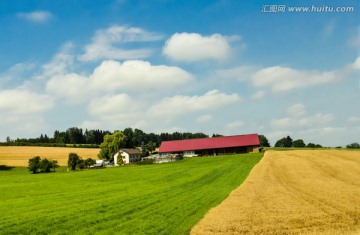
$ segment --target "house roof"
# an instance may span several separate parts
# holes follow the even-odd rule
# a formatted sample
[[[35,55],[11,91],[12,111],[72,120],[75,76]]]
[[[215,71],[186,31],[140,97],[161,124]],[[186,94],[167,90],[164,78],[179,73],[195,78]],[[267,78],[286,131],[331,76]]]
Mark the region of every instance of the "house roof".
[[[192,150],[213,149],[222,148],[237,147],[252,146],[256,146],[260,145],[258,134],[249,134],[245,135],[225,136],[209,138],[190,139],[186,140],[166,141],[162,141],[159,151],[160,153],[173,152],[188,151]]]
[[[118,151],[123,151],[131,155],[137,155],[141,154],[141,151],[139,149],[135,148],[123,148]]]

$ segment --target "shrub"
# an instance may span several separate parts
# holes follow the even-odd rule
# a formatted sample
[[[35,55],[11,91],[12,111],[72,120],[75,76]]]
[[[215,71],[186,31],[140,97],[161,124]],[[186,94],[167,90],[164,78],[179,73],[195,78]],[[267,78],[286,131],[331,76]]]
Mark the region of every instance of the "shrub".
[[[135,164],[140,165],[154,164],[155,160],[153,159],[144,159],[144,160],[136,162]]]
[[[36,156],[36,157],[29,159],[28,163],[28,167],[29,171],[30,171],[35,174],[36,173],[37,173],[40,167],[40,163],[41,159],[39,156]]]

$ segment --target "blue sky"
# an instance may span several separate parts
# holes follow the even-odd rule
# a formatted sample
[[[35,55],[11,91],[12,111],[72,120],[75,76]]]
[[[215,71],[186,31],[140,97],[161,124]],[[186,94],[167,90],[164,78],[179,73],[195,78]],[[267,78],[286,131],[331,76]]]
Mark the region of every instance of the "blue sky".
[[[43,133],[52,136],[54,130],[65,130],[69,127],[96,128],[112,131],[129,127],[142,129],[146,132],[200,131],[210,135],[216,133],[227,135],[251,133],[260,133],[267,136],[272,145],[280,138],[289,135],[294,139],[302,138],[306,143],[311,142],[329,146],[342,146],[354,142],[360,142],[360,114],[358,102],[360,97],[360,18],[358,1],[302,1],[298,0],[266,1],[173,1],[169,0],[139,1],[114,0],[100,1],[0,1],[0,142],[8,136],[12,138],[35,137]],[[290,7],[333,8],[334,12],[290,12]],[[274,7],[284,6],[284,12],[261,12]],[[352,7],[349,12],[336,12],[337,7]]]

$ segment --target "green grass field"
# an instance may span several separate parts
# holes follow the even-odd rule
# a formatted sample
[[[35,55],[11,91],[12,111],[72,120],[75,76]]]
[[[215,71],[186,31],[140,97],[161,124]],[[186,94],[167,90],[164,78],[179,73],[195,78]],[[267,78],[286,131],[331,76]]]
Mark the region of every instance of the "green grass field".
[[[195,223],[211,208],[218,204],[228,196],[231,191],[239,186],[245,179],[255,164],[260,161],[262,154],[244,154],[227,156],[185,159],[179,162],[155,165],[133,166],[71,172],[61,172],[45,174],[30,174],[26,169],[16,168],[9,170],[0,170],[0,216],[1,220],[0,227],[0,234],[187,234]]]

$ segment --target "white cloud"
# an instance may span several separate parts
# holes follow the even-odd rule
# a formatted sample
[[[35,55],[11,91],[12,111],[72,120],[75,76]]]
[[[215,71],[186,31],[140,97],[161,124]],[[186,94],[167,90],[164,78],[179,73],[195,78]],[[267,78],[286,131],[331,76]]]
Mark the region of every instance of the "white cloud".
[[[246,81],[250,80],[252,76],[256,71],[256,67],[250,66],[240,66],[238,67],[237,67],[229,69],[224,69],[216,70],[215,72],[215,76],[219,78],[226,79],[234,79],[240,81]]]
[[[348,118],[348,122],[353,123],[358,123],[359,122],[360,124],[360,117],[353,116]]]
[[[235,122],[228,123],[226,126],[226,128],[230,130],[237,129],[238,129],[244,125],[245,124],[241,121],[233,121]]]
[[[56,76],[49,80],[46,85],[46,90],[48,93],[57,97],[65,98],[72,103],[80,102],[86,97],[90,94],[89,90],[87,87],[87,78],[74,73],[67,74],[60,76]]]
[[[266,93],[263,91],[260,91],[256,92],[253,96],[252,94],[251,98],[256,100],[259,99],[263,98],[264,97]]]
[[[50,96],[40,94],[26,90],[16,89],[9,90],[0,90],[0,126],[1,132],[4,136],[1,137],[9,136],[18,138],[28,136],[34,137],[33,133],[43,133],[43,131],[47,126],[46,121],[43,116],[43,114],[54,106],[54,102]]]
[[[41,80],[45,80],[51,78],[55,76],[64,75],[68,73],[71,69],[74,63],[74,57],[71,52],[74,47],[73,43],[69,42],[67,42],[62,46],[57,54],[55,54],[50,62],[42,66],[43,70],[41,75],[37,76],[36,79]]]
[[[322,125],[328,123],[333,120],[334,116],[331,114],[326,114],[318,113],[314,115],[307,117],[299,117],[301,118],[295,117],[288,117],[277,119],[273,119],[271,122],[271,126],[276,129],[295,129],[309,127],[313,127],[318,125]]]
[[[96,121],[87,121],[82,123],[82,126],[97,126],[100,122],[102,126],[113,129],[118,129],[125,126],[130,126],[133,128],[137,128],[144,127],[144,123],[145,123],[143,119],[144,115],[143,111],[145,103],[134,99],[127,94],[122,93],[118,94],[106,95],[102,97],[96,98],[91,101],[87,108],[88,112]]]
[[[136,49],[122,49],[117,46],[120,44],[135,42],[139,42],[154,41],[162,39],[161,35],[156,33],[148,32],[140,28],[130,27],[116,25],[110,27],[106,29],[101,29],[96,31],[95,35],[92,39],[92,43],[85,46],[85,53],[79,57],[80,60],[85,61],[94,61],[104,59],[136,59],[149,57],[152,54],[153,50],[148,48]]]
[[[360,26],[358,26],[354,31],[353,29],[354,34],[352,38],[350,38],[350,42],[349,40],[351,46],[358,47],[360,44]]]
[[[53,107],[53,102],[52,98],[47,95],[43,95],[35,93],[30,91],[17,89],[11,90],[4,90],[0,91],[0,112],[7,115],[2,115],[2,118],[12,118],[15,116],[19,115],[19,116],[23,115],[36,114],[41,113]]]
[[[126,61],[122,63],[114,61],[104,61],[101,65],[96,68],[90,78],[90,82],[93,89],[103,89],[108,91],[129,89],[138,91],[155,90],[162,90],[171,89],[187,83],[194,80],[193,79],[192,75],[185,71],[177,67],[161,65],[158,66],[152,65],[148,62],[144,61]]]
[[[293,117],[300,117],[305,115],[306,113],[305,106],[302,104],[297,104],[290,106],[287,110],[287,114]]]
[[[165,98],[155,105],[151,107],[149,111],[152,115],[161,116],[165,118],[170,118],[194,112],[206,110],[215,110],[221,107],[239,102],[241,99],[239,95],[234,93],[230,95],[220,92],[216,90],[213,90],[206,93],[202,96],[184,96],[180,95],[172,97]]]
[[[86,77],[75,73],[64,74],[60,76],[55,76],[48,81],[46,85],[46,91],[59,97],[64,97],[71,101],[80,101],[83,99],[88,98],[90,94],[94,95],[98,94],[102,94],[110,92],[133,92],[137,94],[140,94],[144,92],[149,93],[155,92],[160,90],[166,92],[193,81],[193,76],[187,72],[177,67],[160,65],[158,66],[152,65],[148,62],[144,61],[126,61],[122,63],[115,61],[109,60],[101,63],[90,76]]]
[[[167,41],[163,49],[163,54],[171,59],[179,61],[190,62],[206,60],[223,60],[229,57],[230,51],[230,47],[229,40],[225,37],[220,34],[214,34],[210,36],[203,36],[199,34],[195,33],[176,33],[170,37]]]
[[[288,67],[275,66],[262,69],[253,74],[252,78],[253,84],[257,87],[271,87],[272,91],[276,93],[279,92],[289,91],[294,89],[323,84],[331,82],[337,79],[336,72],[334,71],[329,71],[325,72],[321,71],[301,71],[293,69]]]
[[[302,104],[296,104],[289,107],[288,107],[287,111],[288,117],[281,118],[277,119],[272,119],[271,122],[271,126],[277,130],[281,130],[292,129],[292,130],[302,128],[311,128],[315,127],[322,126],[330,122],[335,118],[332,114],[327,114],[317,113],[313,115],[306,116],[306,110],[304,105]]]
[[[36,11],[32,12],[27,12],[29,13],[22,12],[17,14],[18,17],[26,20],[38,23],[44,23],[50,20],[54,16],[48,11]]]
[[[357,58],[353,64],[351,65],[352,69],[356,70],[360,70],[360,56],[358,57]]]
[[[211,121],[212,120],[212,116],[208,114],[200,116],[195,120],[200,123],[207,122]]]

